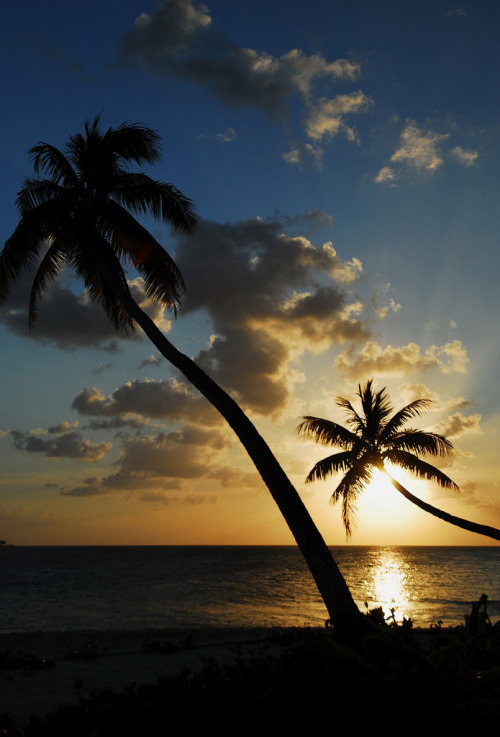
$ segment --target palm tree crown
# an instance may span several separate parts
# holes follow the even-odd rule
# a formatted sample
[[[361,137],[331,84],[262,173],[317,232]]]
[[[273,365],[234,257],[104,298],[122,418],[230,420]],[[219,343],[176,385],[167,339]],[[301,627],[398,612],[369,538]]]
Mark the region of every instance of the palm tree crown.
[[[361,402],[362,412],[358,413],[347,399],[339,397],[336,404],[347,412],[347,428],[328,420],[309,416],[305,417],[298,429],[324,444],[340,447],[342,451],[317,462],[306,478],[306,482],[323,479],[336,472],[343,472],[344,476],[334,491],[332,497],[332,502],[342,501],[342,517],[347,536],[351,534],[351,516],[355,509],[356,499],[370,481],[375,468],[383,471],[396,490],[418,507],[442,520],[466,530],[500,540],[500,530],[449,514],[416,497],[389,474],[386,464],[396,466],[414,473],[417,477],[438,483],[442,487],[458,491],[458,485],[437,468],[423,460],[421,456],[443,457],[453,451],[453,445],[442,435],[404,427],[408,420],[420,416],[433,402],[428,399],[417,399],[390,416],[393,411],[386,388],[373,392],[373,380],[369,380],[364,388],[358,385],[358,396]]]
[[[373,392],[373,380],[369,380],[363,389],[359,384],[357,395],[361,402],[362,412],[358,413],[347,399],[339,397],[336,404],[347,412],[347,428],[329,420],[313,417],[305,417],[299,428],[299,432],[305,432],[321,443],[340,447],[342,451],[317,462],[306,478],[307,482],[325,478],[336,472],[346,472],[332,495],[332,502],[342,501],[342,517],[347,535],[351,534],[351,514],[354,510],[356,499],[370,481],[375,468],[386,472],[386,463],[411,471],[421,478],[437,482],[441,487],[458,490],[458,486],[440,470],[423,460],[420,456],[444,456],[452,452],[454,446],[440,434],[403,427],[409,419],[420,416],[431,404],[430,399],[417,399],[390,416],[393,411],[386,388]]]
[[[160,157],[160,139],[156,132],[140,124],[124,124],[101,133],[98,117],[85,123],[85,134],[71,135],[64,153],[49,144],[40,142],[29,151],[33,161],[35,177],[25,179],[16,201],[20,216],[19,224],[0,255],[0,303],[5,300],[12,284],[26,267],[37,265],[29,305],[29,322],[31,327],[37,318],[39,300],[51,280],[55,279],[63,265],[69,265],[84,282],[91,299],[101,304],[118,329],[129,330],[135,326],[132,319],[103,275],[103,271],[112,270],[124,289],[128,289],[122,262],[135,267],[144,278],[146,294],[175,311],[184,289],[183,279],[173,260],[151,234],[132,215],[148,214],[186,232],[192,232],[196,224],[193,203],[172,185],[153,180],[145,174],[129,172],[129,164],[155,163]]]

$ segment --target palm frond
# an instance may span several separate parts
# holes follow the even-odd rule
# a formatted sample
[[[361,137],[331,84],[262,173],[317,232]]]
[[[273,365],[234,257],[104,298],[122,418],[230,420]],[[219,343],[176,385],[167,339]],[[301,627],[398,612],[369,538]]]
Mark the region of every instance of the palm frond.
[[[393,410],[385,387],[378,392],[374,393],[372,388],[373,380],[369,380],[364,388],[358,385],[358,396],[361,401],[364,417],[364,421],[366,437],[372,440],[378,438],[385,424],[386,419]]]
[[[432,465],[403,450],[390,450],[384,453],[384,460],[386,460],[391,464],[413,473],[419,478],[435,482],[443,488],[452,489],[458,491],[459,489],[458,485],[454,482],[444,473]]]
[[[183,231],[187,233],[192,233],[196,226],[196,216],[194,203],[180,192],[175,186],[154,180],[144,174],[130,173],[122,173],[119,179],[119,184],[115,187],[111,196],[115,200],[132,212],[139,214],[146,214],[151,213],[155,219],[159,220],[171,225],[174,229]]]
[[[159,134],[155,131],[139,123],[124,123],[116,128],[111,128],[102,136],[103,144],[115,153],[119,159],[128,162],[132,161],[139,165],[145,162],[151,164],[157,162],[161,157],[161,140]]]
[[[358,498],[372,478],[372,466],[359,463],[346,473],[334,491],[331,497],[332,505],[342,501],[342,521],[348,538],[352,533],[352,522],[355,517],[356,511],[356,502]]]
[[[33,158],[33,164],[35,175],[43,172],[47,175],[57,184],[63,184],[66,186],[75,186],[78,180],[76,174],[65,155],[57,148],[45,142],[40,142],[27,152]]]
[[[410,419],[419,416],[429,408],[430,404],[432,404],[432,400],[423,398],[414,401],[404,407],[395,413],[392,418],[389,419],[380,435],[380,442],[388,442],[392,435],[399,431],[402,426]]]
[[[336,404],[346,412],[347,416],[346,424],[352,426],[356,435],[364,435],[366,427],[365,421],[363,419],[356,411],[349,400],[342,397],[337,397]]]
[[[102,306],[108,316],[112,321],[118,331],[128,335],[135,330],[135,323],[121,303],[111,285],[107,283],[102,274],[101,263],[105,263],[123,289],[128,291],[129,289],[124,271],[110,244],[97,229],[90,229],[85,233],[76,234],[72,244],[68,249],[68,263],[75,272],[83,281],[90,300]],[[86,248],[80,248],[81,237],[85,238]]]
[[[64,195],[66,190],[56,182],[45,179],[40,179],[26,178],[22,187],[18,194],[16,201],[16,205],[21,215],[25,215],[41,205]]]
[[[29,304],[28,323],[31,330],[38,316],[38,303],[50,282],[54,280],[58,275],[66,257],[66,241],[55,237],[43,257],[36,272],[33,280]]]
[[[351,468],[353,459],[351,451],[346,451],[334,454],[317,462],[306,477],[306,484],[316,480],[323,480],[337,472],[345,472]]]
[[[436,433],[408,429],[393,435],[385,446],[387,448],[406,451],[422,455],[426,455],[439,456],[443,457],[452,453],[454,449],[452,443],[443,436]]]
[[[299,433],[303,433],[313,438],[324,445],[334,445],[346,449],[351,449],[353,445],[359,442],[358,436],[346,428],[334,422],[325,419],[309,416],[305,416],[297,429]]]

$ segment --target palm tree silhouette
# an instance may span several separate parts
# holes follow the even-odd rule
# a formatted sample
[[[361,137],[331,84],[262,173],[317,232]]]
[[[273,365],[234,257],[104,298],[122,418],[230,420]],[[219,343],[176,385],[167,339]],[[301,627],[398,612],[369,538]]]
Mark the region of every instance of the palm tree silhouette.
[[[196,222],[194,204],[173,186],[153,180],[144,174],[129,172],[129,164],[155,163],[160,157],[160,141],[157,133],[140,124],[124,124],[101,133],[98,116],[94,121],[85,123],[85,135],[71,135],[65,153],[46,143],[39,143],[30,150],[36,177],[26,179],[17,199],[21,220],[0,254],[0,303],[5,301],[13,284],[25,268],[37,264],[29,304],[29,324],[34,325],[40,297],[65,264],[70,266],[83,281],[91,300],[101,304],[118,329],[130,332],[138,324],[163,356],[180,371],[205,396],[227,421],[247,451],[281,511],[311,571],[334,625],[349,627],[362,618],[336,563],[298,494],[262,437],[235,401],[189,358],[175,348],[132,298],[122,263],[133,265],[144,278],[147,295],[175,311],[184,289],[182,277],[174,263],[158,242],[133,216],[147,213],[186,232],[193,232]]]
[[[304,433],[325,445],[337,446],[343,450],[316,463],[307,476],[306,481],[322,480],[337,472],[346,472],[331,496],[333,503],[342,501],[342,519],[347,536],[352,535],[351,516],[355,509],[356,500],[371,480],[375,469],[383,471],[392,484],[404,497],[432,515],[464,529],[500,540],[500,530],[489,526],[475,523],[449,514],[438,509],[416,497],[389,474],[386,463],[414,473],[417,477],[438,483],[443,488],[459,490],[457,485],[439,469],[423,460],[420,456],[444,456],[453,452],[453,445],[440,434],[402,427],[412,418],[420,416],[433,401],[426,399],[415,400],[390,416],[393,411],[386,388],[373,392],[373,380],[369,380],[363,389],[359,384],[357,395],[361,402],[362,412],[358,413],[347,398],[338,397],[336,404],[347,412],[347,428],[328,420],[307,415],[297,429],[299,433]]]

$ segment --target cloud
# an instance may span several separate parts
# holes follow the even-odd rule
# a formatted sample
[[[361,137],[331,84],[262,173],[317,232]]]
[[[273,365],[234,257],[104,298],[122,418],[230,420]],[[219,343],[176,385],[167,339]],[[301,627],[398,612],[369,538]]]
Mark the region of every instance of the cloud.
[[[400,146],[391,157],[390,160],[393,163],[401,162],[418,169],[433,172],[443,163],[443,159],[439,149],[439,144],[443,141],[449,138],[449,134],[443,134],[432,131],[425,132],[418,128],[414,122],[409,121],[401,134],[400,141]]]
[[[92,370],[93,375],[99,375],[111,368],[112,368],[112,364],[110,363],[101,363]]]
[[[440,422],[436,428],[436,432],[450,438],[457,438],[467,434],[483,434],[480,427],[481,413],[465,416],[459,412],[456,413]]]
[[[361,379],[375,374],[396,375],[407,374],[419,371],[426,371],[432,368],[446,374],[454,372],[463,373],[467,371],[468,358],[466,350],[460,341],[456,340],[440,347],[434,345],[424,349],[414,343],[410,343],[405,346],[396,346],[388,345],[384,348],[374,341],[369,341],[358,351],[354,348],[350,348],[339,355],[335,362],[336,368],[355,379]]]
[[[73,350],[83,347],[91,347],[113,353],[118,351],[121,343],[127,336],[118,334],[113,324],[100,305],[90,301],[86,293],[75,294],[64,282],[64,278],[49,285],[40,304],[40,312],[34,327],[30,332],[28,325],[28,309],[33,275],[32,271],[27,270],[21,274],[4,305],[0,307],[0,320],[11,332],[44,344],[50,344],[66,350]],[[162,306],[146,296],[144,280],[139,277],[129,283],[133,297],[142,308],[164,332],[170,331],[171,323],[165,316],[165,311]],[[138,341],[143,338],[142,331],[139,331],[128,337]],[[111,365],[100,363],[101,370],[97,369],[98,373]]]
[[[151,355],[147,358],[143,359],[139,364],[138,369],[146,368],[150,366],[159,366],[163,360],[161,356],[157,356],[153,354],[149,354]]]
[[[465,397],[459,397],[448,399],[443,399],[438,393],[431,390],[425,385],[420,383],[405,383],[400,386],[400,393],[404,400],[404,403],[407,404],[418,399],[423,398],[431,399],[433,403],[432,409],[442,411],[449,411],[469,406],[473,403]]]
[[[28,309],[33,273],[27,271],[22,273],[4,305],[0,309],[0,321],[12,332],[43,344],[48,343],[67,350],[73,350],[80,347],[92,347],[111,352],[117,352],[120,340],[115,328],[101,307],[88,301],[85,294],[76,295],[60,281],[50,284],[40,305],[40,314],[31,332],[28,327]]]
[[[17,450],[21,450],[31,453],[40,453],[49,458],[57,459],[64,458],[75,460],[86,463],[95,463],[101,460],[109,451],[112,447],[112,443],[93,443],[83,438],[81,434],[74,431],[64,431],[51,438],[46,437],[48,433],[60,433],[56,428],[52,428],[47,431],[37,431],[23,432],[12,430],[10,434],[14,440],[14,445]]]
[[[328,85],[338,81],[354,83],[360,75],[360,63],[346,59],[339,59],[329,62],[319,53],[308,55],[299,49],[292,49],[278,58],[265,52],[242,47],[231,41],[213,22],[208,7],[188,0],[161,0],[152,15],[143,13],[135,20],[135,27],[127,32],[119,41],[116,51],[117,65],[122,68],[143,68],[163,77],[175,76],[200,86],[230,108],[254,107],[264,111],[269,118],[285,120],[288,116],[288,107],[292,97],[299,97],[304,108],[305,130],[307,135],[321,138],[343,133],[352,139],[354,135],[352,128],[345,124],[344,116],[367,111],[369,101],[362,92],[355,92],[328,99],[318,93],[317,88],[322,82]]]
[[[380,183],[388,183],[392,186],[396,186],[395,181],[397,177],[393,169],[389,166],[385,166],[380,169],[378,175],[374,179],[375,182]]]
[[[177,262],[185,277],[188,288],[180,314],[185,315],[201,310],[206,311],[212,320],[213,335],[208,345],[196,357],[197,362],[249,409],[264,414],[272,414],[282,410],[291,390],[290,362],[306,350],[318,352],[345,341],[367,339],[367,330],[357,315],[358,307],[348,289],[359,279],[362,267],[358,258],[342,261],[329,241],[316,247],[306,237],[289,235],[280,220],[266,221],[256,218],[225,224],[201,221],[195,239],[182,238],[177,254]]]
[[[181,382],[171,378],[163,381],[143,380],[128,381],[107,397],[96,388],[89,388],[81,390],[72,402],[72,408],[85,416],[112,418],[120,418],[128,423],[138,418],[147,418],[191,422],[210,427],[215,426],[221,421],[218,414],[206,399]]]
[[[234,141],[237,138],[236,133],[233,128],[229,128],[223,133],[209,133],[199,134],[196,139],[203,139],[214,140],[220,143],[226,143]]]
[[[473,165],[479,156],[478,152],[473,151],[464,149],[460,146],[456,146],[448,153],[453,157],[460,163],[467,167],[467,168]]]
[[[345,125],[345,116],[352,113],[366,112],[374,102],[359,90],[351,93],[338,95],[332,99],[321,99],[310,106],[309,114],[306,126],[306,132],[309,138],[315,141],[323,141],[343,132],[349,140],[356,140],[356,135],[353,129]]]
[[[440,133],[431,129],[425,130],[418,127],[415,121],[409,120],[400,135],[399,146],[389,159],[390,166],[383,166],[374,180],[376,183],[387,184],[391,186],[396,186],[396,181],[401,178],[405,171],[411,170],[433,174],[443,165],[446,157],[451,157],[467,168],[473,165],[478,157],[477,152],[457,146],[448,151],[443,151],[442,144],[451,137],[449,133]]]
[[[205,429],[193,426],[186,426],[181,429],[149,436],[123,437],[117,472],[101,478],[93,477],[84,480],[83,485],[60,491],[63,496],[97,496],[117,492],[138,492],[142,495],[161,494],[170,489],[182,490],[187,482],[209,477],[211,472],[215,478],[224,471],[218,464],[219,455],[229,444],[225,433],[214,429]],[[151,497],[142,500],[152,501]]]
[[[282,158],[288,163],[295,165],[302,169],[308,161],[312,161],[319,166],[321,162],[324,150],[309,143],[294,143],[290,151],[282,154]]]

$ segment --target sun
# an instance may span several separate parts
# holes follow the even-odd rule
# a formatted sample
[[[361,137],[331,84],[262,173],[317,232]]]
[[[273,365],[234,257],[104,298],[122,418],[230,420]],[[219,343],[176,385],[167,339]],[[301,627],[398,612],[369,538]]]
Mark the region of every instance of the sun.
[[[372,479],[359,499],[358,507],[359,519],[366,519],[372,521],[387,521],[388,517],[393,521],[400,522],[404,520],[408,520],[412,515],[412,505],[402,497],[392,485],[384,473],[374,468]]]

